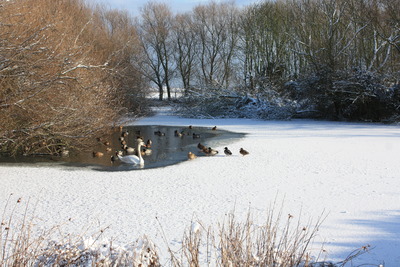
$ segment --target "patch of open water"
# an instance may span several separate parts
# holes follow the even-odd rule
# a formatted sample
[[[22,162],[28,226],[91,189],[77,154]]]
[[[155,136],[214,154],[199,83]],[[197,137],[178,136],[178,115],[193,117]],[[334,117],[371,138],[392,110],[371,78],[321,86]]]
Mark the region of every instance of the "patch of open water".
[[[187,126],[175,126],[145,125],[125,126],[122,131],[113,132],[110,136],[104,138],[95,145],[91,151],[75,153],[71,152],[68,157],[54,156],[34,156],[0,157],[0,163],[26,164],[30,164],[34,163],[40,166],[57,166],[88,167],[95,170],[104,171],[126,171],[140,169],[158,168],[176,164],[188,160],[188,152],[190,151],[200,157],[206,155],[197,148],[198,142],[208,147],[226,146],[244,137],[245,134],[232,132],[218,129],[213,131],[211,127],[192,127],[192,130]],[[150,139],[152,143],[150,150],[152,154],[143,156],[145,163],[143,168],[136,165],[123,163],[118,160],[111,162],[111,156],[115,155],[116,151],[123,150],[120,138],[123,132],[129,133],[124,139],[128,147],[137,148],[137,144],[136,140],[138,136],[142,136],[145,142]],[[94,157],[92,152],[100,152],[104,155],[100,157]],[[175,130],[183,134],[181,137],[175,136]],[[223,151],[219,151],[219,153],[223,155]],[[123,155],[128,155],[125,151]],[[197,135],[194,138],[193,134]]]

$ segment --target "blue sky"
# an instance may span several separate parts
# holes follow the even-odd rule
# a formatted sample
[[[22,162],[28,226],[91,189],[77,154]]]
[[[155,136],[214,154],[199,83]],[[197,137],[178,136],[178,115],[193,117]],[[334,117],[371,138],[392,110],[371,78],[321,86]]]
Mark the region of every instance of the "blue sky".
[[[92,3],[104,3],[107,7],[119,9],[123,10],[127,10],[130,14],[134,16],[138,15],[140,8],[150,0],[87,0],[87,2]],[[188,11],[199,4],[203,3],[207,3],[210,1],[206,0],[158,0],[157,2],[164,2],[168,4],[174,12],[183,12]],[[236,0],[235,2],[237,6],[245,6],[249,5],[253,3],[259,2],[259,0]]]

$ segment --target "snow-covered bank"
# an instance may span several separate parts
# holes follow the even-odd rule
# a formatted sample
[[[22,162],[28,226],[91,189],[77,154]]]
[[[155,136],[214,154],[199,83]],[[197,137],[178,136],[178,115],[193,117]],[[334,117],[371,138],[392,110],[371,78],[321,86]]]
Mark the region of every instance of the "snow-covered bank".
[[[221,129],[247,133],[246,137],[235,143],[228,145],[235,155],[231,157],[220,155],[213,157],[204,157],[163,168],[125,172],[100,172],[87,169],[65,168],[45,168],[37,166],[14,167],[9,165],[0,166],[0,207],[4,206],[5,200],[11,192],[21,198],[36,197],[40,199],[36,212],[46,226],[50,226],[72,219],[66,230],[79,233],[91,225],[94,230],[110,225],[106,235],[115,237],[116,242],[128,243],[145,234],[159,246],[164,246],[160,223],[171,246],[176,245],[181,239],[185,228],[190,226],[190,220],[198,219],[207,224],[220,222],[226,213],[234,208],[236,214],[246,216],[249,206],[262,219],[262,215],[276,196],[284,201],[284,211],[299,217],[300,209],[305,222],[310,218],[316,220],[324,211],[329,214],[318,234],[318,241],[325,242],[326,258],[335,261],[344,259],[353,249],[369,244],[375,249],[357,259],[358,263],[380,264],[385,262],[387,266],[400,266],[400,168],[398,153],[400,149],[400,127],[386,125],[306,121],[263,121],[240,119],[195,120],[179,118],[162,113],[156,116],[142,119],[134,123],[139,125],[216,126]],[[237,152],[242,147],[249,151],[250,155],[243,157]],[[165,250],[161,256],[167,257]],[[222,153],[223,147],[217,147]]]

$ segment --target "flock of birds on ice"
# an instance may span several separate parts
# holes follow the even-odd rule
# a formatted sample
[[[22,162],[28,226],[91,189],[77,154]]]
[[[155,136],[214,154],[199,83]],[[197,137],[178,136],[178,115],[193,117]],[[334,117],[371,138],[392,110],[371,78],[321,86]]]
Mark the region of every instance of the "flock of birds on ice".
[[[144,141],[144,137],[140,135],[140,131],[136,132],[137,135],[136,140],[136,148],[128,146],[127,141],[128,131],[123,131],[123,126],[119,127],[121,134],[118,139],[121,145],[121,150],[115,151],[115,155],[111,155],[111,162],[119,161],[123,163],[137,165],[143,168],[144,164],[144,160],[142,156],[151,155],[152,140],[148,139],[146,143]],[[218,155],[219,151],[210,147],[205,146],[199,142],[197,147],[201,153],[207,156],[213,156]],[[186,135],[191,135],[195,139],[202,137],[197,133],[189,134],[182,131],[175,130],[174,134],[176,138],[177,137],[182,137]],[[107,141],[102,142],[102,139],[97,137],[97,141],[101,142],[106,146],[106,151],[110,153],[112,149],[108,146],[111,144]],[[103,157],[105,153],[98,151],[93,151],[93,157]],[[187,156],[190,161],[198,157],[196,154],[190,151]],[[243,156],[247,155],[250,153],[246,150],[240,147],[239,153]],[[224,149],[224,154],[228,156],[234,155],[226,146]],[[158,130],[154,132],[154,135],[159,136],[165,136],[165,133]],[[214,131],[217,130],[217,125],[210,129]],[[193,129],[193,125],[189,125],[189,129]]]

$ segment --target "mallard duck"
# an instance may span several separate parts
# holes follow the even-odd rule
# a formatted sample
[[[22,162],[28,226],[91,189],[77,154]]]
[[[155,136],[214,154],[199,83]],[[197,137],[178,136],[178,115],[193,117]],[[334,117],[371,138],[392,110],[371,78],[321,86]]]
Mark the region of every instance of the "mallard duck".
[[[174,133],[175,136],[177,137],[181,137],[184,135],[182,133],[177,130],[175,130]]]
[[[199,142],[197,146],[198,148],[198,149],[202,151],[203,149],[204,151],[205,146],[200,143]]]
[[[219,153],[217,150],[213,149],[210,147],[206,148],[208,149],[203,150],[206,154],[208,156],[214,156]]]
[[[94,152],[92,153],[93,157],[99,158],[104,156],[104,153],[97,151],[98,152]]]
[[[146,143],[146,147],[149,148],[151,148],[152,144],[152,140],[148,139]]]
[[[60,154],[62,157],[68,157],[69,155],[69,150],[68,150],[64,147],[62,147]]]
[[[188,158],[189,160],[193,160],[194,159],[198,157],[194,154],[195,153],[190,152],[188,152]]]
[[[142,153],[138,153],[138,156],[134,155],[120,156],[117,152],[116,155],[121,161],[125,163],[137,165],[142,166],[144,166],[144,161],[141,154]],[[143,143],[145,142],[139,142],[138,144],[137,151],[141,151],[141,147],[146,145]]]
[[[158,130],[159,131],[155,131],[154,134],[160,136],[165,136],[165,133]]]
[[[201,136],[202,135],[198,134],[193,133],[192,137],[193,135],[193,139],[197,139],[201,137]]]
[[[249,154],[250,153],[242,148],[240,148],[240,151],[239,151],[241,155],[243,155],[244,156]]]
[[[226,147],[225,146],[224,151],[225,155],[229,156],[232,155],[232,152]]]
[[[126,153],[129,154],[135,154],[136,151],[135,148],[130,147],[126,146],[125,149]]]
[[[152,150],[147,148],[142,148],[141,155],[142,153],[142,157],[143,156],[147,155],[148,156],[152,154]]]

